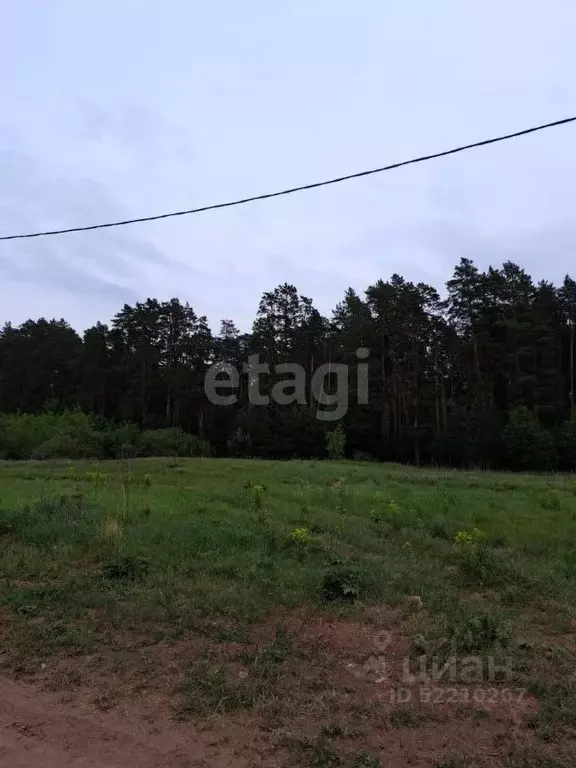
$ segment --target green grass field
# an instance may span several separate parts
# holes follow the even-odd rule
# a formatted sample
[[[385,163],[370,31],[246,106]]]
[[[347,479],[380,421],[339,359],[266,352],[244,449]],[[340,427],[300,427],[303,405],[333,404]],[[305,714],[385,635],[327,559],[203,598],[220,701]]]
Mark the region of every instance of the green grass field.
[[[447,744],[429,766],[568,766],[576,721],[575,683],[572,679],[576,631],[576,480],[569,476],[533,476],[437,471],[369,463],[151,459],[129,462],[5,462],[0,469],[0,596],[3,673],[39,680],[55,688],[93,687],[102,706],[113,707],[121,695],[137,696],[140,690],[163,690],[175,716],[200,721],[214,717],[256,717],[264,733],[274,732],[289,764],[312,766],[385,766],[382,735],[416,730],[424,735],[439,721],[479,729],[478,711],[494,715],[482,702],[457,699],[459,707],[402,706],[373,705],[381,690],[369,674],[345,676],[352,662],[357,670],[371,653],[369,638],[390,631],[395,640],[386,652],[393,660],[425,654],[441,657],[506,659],[515,679],[489,681],[489,688],[523,690],[534,705],[523,714],[520,744],[509,733],[467,755]],[[318,726],[278,735],[279,723],[286,722],[287,711]]]

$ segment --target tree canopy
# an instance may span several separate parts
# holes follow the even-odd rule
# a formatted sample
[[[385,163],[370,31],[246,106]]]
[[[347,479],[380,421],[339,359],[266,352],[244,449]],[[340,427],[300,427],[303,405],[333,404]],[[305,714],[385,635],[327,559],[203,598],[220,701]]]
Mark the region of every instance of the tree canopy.
[[[546,281],[536,283],[521,267],[511,262],[482,272],[470,259],[461,259],[441,294],[434,286],[411,282],[396,274],[367,287],[362,296],[350,287],[329,317],[324,317],[294,285],[282,284],[262,296],[250,333],[240,333],[232,319],[223,319],[218,335],[211,331],[206,318],[176,298],[163,302],[153,299],[123,307],[108,324],[98,323],[80,335],[63,320],[28,320],[16,328],[8,322],[0,332],[0,411],[7,414],[79,409],[104,420],[137,423],[143,430],[177,427],[210,443],[217,455],[249,455],[278,458],[326,456],[327,433],[335,427],[317,420],[318,405],[309,386],[315,371],[324,365],[333,373],[341,363],[348,366],[348,407],[342,423],[347,454],[397,461],[525,469],[572,468],[575,458],[574,330],[576,319],[576,282],[567,275],[561,287]],[[251,354],[277,368],[259,380],[262,393],[270,395],[285,363],[299,363],[306,375],[305,393],[288,404],[255,405],[250,399],[251,376],[242,369]],[[217,407],[206,395],[204,385],[207,368],[219,362],[235,366],[240,374],[234,405]],[[360,364],[367,366],[368,400],[360,399]],[[368,358],[358,358],[358,348],[369,349]]]

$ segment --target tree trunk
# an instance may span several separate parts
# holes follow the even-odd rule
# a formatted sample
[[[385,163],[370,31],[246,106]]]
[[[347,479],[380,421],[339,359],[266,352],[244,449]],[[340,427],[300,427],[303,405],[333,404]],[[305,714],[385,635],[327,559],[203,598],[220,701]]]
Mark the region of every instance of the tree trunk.
[[[166,421],[168,425],[172,426],[171,419],[171,399],[170,388],[168,387],[166,395]]]
[[[571,320],[570,327],[571,331],[570,338],[570,417],[573,422],[575,413],[574,379],[574,324]]]
[[[416,398],[414,402],[414,420],[413,424],[414,432],[414,455],[415,465],[418,466],[420,465],[420,452],[418,432],[418,398]]]
[[[443,424],[443,430],[446,431],[447,429],[447,402],[445,384],[444,380],[444,376],[442,376],[441,383],[441,396],[442,402]]]
[[[483,395],[481,381],[481,374],[479,358],[478,346],[476,336],[473,328],[471,324],[471,334],[473,346],[475,367],[477,379],[477,385],[478,387],[477,394],[481,405],[483,405]]]
[[[202,440],[204,437],[204,422],[203,405],[201,400],[200,402],[198,414],[198,435]]]

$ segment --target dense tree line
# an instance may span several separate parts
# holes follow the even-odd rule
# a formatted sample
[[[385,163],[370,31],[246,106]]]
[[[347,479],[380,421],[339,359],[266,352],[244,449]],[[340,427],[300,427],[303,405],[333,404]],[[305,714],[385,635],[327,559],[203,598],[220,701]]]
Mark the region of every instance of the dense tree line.
[[[318,405],[309,387],[314,372],[322,365],[349,365],[349,402],[344,421],[347,454],[388,460],[468,466],[572,469],[576,462],[576,413],[574,383],[574,331],[576,319],[576,283],[568,275],[560,288],[545,280],[536,284],[524,270],[511,262],[481,272],[470,259],[461,259],[442,297],[432,285],[412,283],[397,275],[369,286],[362,296],[350,288],[328,319],[291,285],[285,284],[263,295],[250,333],[240,333],[231,319],[223,320],[218,335],[212,333],[205,318],[175,298],[163,303],[153,299],[123,308],[108,325],[99,323],[80,335],[63,320],[30,320],[17,327],[6,324],[0,334],[0,412],[35,414],[75,409],[116,424],[132,422],[144,430],[178,427],[210,445],[216,455],[255,456],[277,458],[325,456],[327,431],[335,425],[317,419]],[[255,405],[250,396],[250,375],[242,372],[244,363],[254,354],[272,366],[298,362],[306,373],[307,392],[291,405]],[[226,362],[240,371],[235,404],[217,407],[205,394],[205,374],[215,362]],[[367,364],[368,402],[358,402],[358,363]],[[266,395],[284,375],[275,368],[269,377],[260,378],[260,391]],[[360,346],[370,350],[367,360],[356,357]]]

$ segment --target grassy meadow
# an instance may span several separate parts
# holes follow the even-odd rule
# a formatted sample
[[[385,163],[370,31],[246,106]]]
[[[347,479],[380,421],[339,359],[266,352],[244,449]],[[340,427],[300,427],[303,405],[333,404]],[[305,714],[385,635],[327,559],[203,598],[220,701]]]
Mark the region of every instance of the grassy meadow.
[[[469,751],[449,742],[415,755],[411,764],[456,768],[470,765],[569,766],[576,719],[573,673],[576,627],[576,480],[570,476],[516,475],[420,469],[366,462],[284,462],[198,459],[144,459],[120,462],[4,462],[0,468],[0,663],[4,673],[39,681],[56,689],[93,688],[98,705],[107,708],[151,690],[166,696],[172,715],[200,722],[216,718],[253,718],[274,743],[276,759],[286,752],[288,766],[385,766],[386,749],[400,733],[418,730],[425,744],[442,722],[476,729],[495,713],[473,700],[453,708],[382,704],[380,689],[370,675],[345,677],[349,668],[357,668],[374,652],[369,640],[381,631],[392,632],[391,658],[417,657],[421,652],[512,659],[513,682],[490,681],[489,685],[525,690],[530,706],[522,715],[522,737],[515,740],[508,725],[497,738],[486,725],[485,740]],[[300,716],[314,727],[295,724]]]

